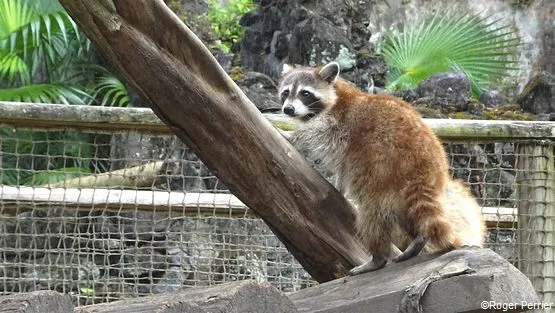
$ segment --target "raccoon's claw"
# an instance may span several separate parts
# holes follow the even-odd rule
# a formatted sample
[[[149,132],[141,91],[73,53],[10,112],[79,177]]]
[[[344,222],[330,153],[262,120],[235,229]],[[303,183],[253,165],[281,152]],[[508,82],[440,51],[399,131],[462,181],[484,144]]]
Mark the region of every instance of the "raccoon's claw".
[[[424,237],[420,235],[416,237],[413,240],[405,250],[404,252],[397,256],[392,260],[395,262],[399,262],[404,261],[413,257],[419,254],[420,252],[424,247],[428,241],[428,239]]]
[[[367,272],[374,271],[382,268],[386,265],[387,261],[386,259],[378,258],[373,257],[372,260],[369,261],[352,269],[349,271],[349,275],[353,276]]]

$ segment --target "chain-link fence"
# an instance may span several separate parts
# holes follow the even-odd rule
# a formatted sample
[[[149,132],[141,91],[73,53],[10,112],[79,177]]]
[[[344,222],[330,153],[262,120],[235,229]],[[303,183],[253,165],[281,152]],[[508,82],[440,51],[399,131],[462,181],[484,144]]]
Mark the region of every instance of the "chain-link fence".
[[[295,291],[315,283],[260,219],[256,218],[208,169],[146,109],[79,108],[67,106],[20,105],[0,103],[0,266],[0,294],[46,289],[52,289],[73,295],[76,304],[90,304],[169,291],[184,287],[215,284],[219,282],[247,279],[270,282],[283,291]],[[555,214],[554,123],[541,126],[521,123],[508,127],[494,122],[454,125],[435,120],[432,126],[444,137],[454,176],[467,182],[480,202],[488,224],[488,246],[520,268],[531,280],[545,302],[553,302]]]

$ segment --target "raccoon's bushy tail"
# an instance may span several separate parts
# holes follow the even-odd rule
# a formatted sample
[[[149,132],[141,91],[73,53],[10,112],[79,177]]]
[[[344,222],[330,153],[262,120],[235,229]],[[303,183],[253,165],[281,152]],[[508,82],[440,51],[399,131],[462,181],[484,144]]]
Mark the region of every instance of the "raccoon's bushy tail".
[[[406,193],[406,202],[408,210],[407,215],[410,229],[412,230],[412,236],[415,237],[419,235],[429,239],[431,244],[437,249],[442,250],[462,247],[464,243],[455,232],[454,226],[445,211],[442,201],[443,196],[440,190],[434,187],[421,184],[414,184],[411,188],[407,188]]]

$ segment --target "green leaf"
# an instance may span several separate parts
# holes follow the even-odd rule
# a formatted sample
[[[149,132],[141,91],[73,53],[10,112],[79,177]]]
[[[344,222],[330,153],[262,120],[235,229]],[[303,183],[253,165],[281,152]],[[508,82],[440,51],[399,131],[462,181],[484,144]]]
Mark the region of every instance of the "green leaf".
[[[509,71],[515,69],[515,48],[520,45],[519,39],[515,37],[515,32],[506,25],[499,25],[500,19],[488,22],[489,18],[476,15],[467,14],[440,17],[436,16],[430,20],[419,25],[404,28],[402,32],[388,32],[378,51],[385,57],[391,68],[388,78],[388,89],[405,89],[414,88],[423,80],[435,74],[450,71],[459,71],[465,73],[471,81],[475,95],[485,90],[499,78],[509,75]]]
[[[0,89],[0,101],[26,102],[37,103],[59,103],[70,104],[87,105],[91,99],[90,95],[81,89],[73,86],[61,84],[35,84],[16,88],[4,89]]]
[[[115,106],[126,107],[131,105],[129,95],[127,90],[125,86],[119,79],[109,72],[105,70],[100,74],[96,80],[96,83],[93,87],[93,92],[94,98],[99,99],[101,106]]]

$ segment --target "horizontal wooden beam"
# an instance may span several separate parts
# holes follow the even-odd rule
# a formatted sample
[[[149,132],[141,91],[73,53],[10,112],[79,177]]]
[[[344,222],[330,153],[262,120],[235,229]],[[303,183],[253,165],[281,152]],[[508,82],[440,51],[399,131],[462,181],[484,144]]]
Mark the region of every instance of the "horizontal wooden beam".
[[[134,210],[164,212],[171,211],[181,214],[199,214],[207,216],[226,216],[257,217],[252,210],[248,210],[247,206],[232,194],[220,193],[206,193],[166,191],[132,190],[93,188],[61,188],[0,186],[0,199],[3,209],[3,215],[11,211],[16,212],[18,208],[24,205],[43,206],[61,206],[68,209],[84,210],[101,209],[107,211],[117,212]],[[517,209],[501,207],[482,207],[482,213],[489,227],[508,228],[516,227],[517,219]]]
[[[88,210],[92,209],[119,212],[123,210],[134,210],[164,212],[173,209],[181,214],[186,213],[203,213],[210,215],[229,216],[233,211],[235,215],[245,215],[247,211],[246,207],[241,201],[231,194],[215,193],[174,192],[158,191],[91,188],[60,188],[0,186],[0,199],[4,211],[12,206],[17,207],[31,204],[35,206],[62,206],[69,209]]]
[[[0,124],[12,125],[22,127],[51,129],[52,128],[71,128],[87,130],[115,132],[120,131],[137,131],[141,132],[171,134],[170,129],[161,121],[156,116],[150,108],[131,108],[86,106],[55,104],[41,104],[6,102],[0,102]],[[555,122],[533,121],[483,120],[426,119],[426,123],[443,139],[458,140],[500,140],[523,139],[555,139]],[[291,131],[295,129],[295,123],[292,119],[280,114],[263,114],[274,126],[283,131]]]

